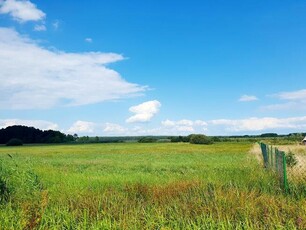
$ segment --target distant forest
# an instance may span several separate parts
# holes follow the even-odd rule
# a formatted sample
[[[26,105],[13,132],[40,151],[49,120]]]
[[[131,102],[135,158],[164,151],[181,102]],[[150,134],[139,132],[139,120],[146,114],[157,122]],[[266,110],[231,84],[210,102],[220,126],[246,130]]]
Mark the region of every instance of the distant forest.
[[[88,143],[109,143],[132,142],[146,143],[159,142],[189,142],[193,135],[183,136],[116,136],[108,137],[94,136],[90,137],[88,136],[84,136],[78,137],[78,134],[71,135],[69,134],[67,135],[59,131],[49,130],[44,131],[31,127],[18,125],[14,126],[10,126],[6,128],[0,129],[0,144],[7,144],[10,140],[15,139],[19,139],[23,144],[48,143],[73,143],[77,144]],[[227,136],[214,136],[210,137],[213,142],[220,142],[243,141],[256,142],[265,140],[272,144],[278,144],[296,142],[300,142],[306,135],[306,133],[291,133],[287,135],[279,135],[275,133],[265,133],[260,135]]]
[[[64,134],[59,131],[50,130],[44,131],[31,127],[17,125],[15,126],[10,126],[6,128],[2,129],[0,129],[0,144],[5,144],[9,142],[10,140],[15,138],[20,140],[24,143],[26,144],[35,143],[61,143],[72,142],[75,140],[74,136]]]

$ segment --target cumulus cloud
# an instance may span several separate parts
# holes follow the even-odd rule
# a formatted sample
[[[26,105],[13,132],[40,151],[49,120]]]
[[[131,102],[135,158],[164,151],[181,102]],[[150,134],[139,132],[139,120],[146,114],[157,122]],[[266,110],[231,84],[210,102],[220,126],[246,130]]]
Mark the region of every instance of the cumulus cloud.
[[[105,66],[110,63],[119,61],[123,59],[123,55],[112,53],[91,52],[85,53],[68,53],[60,51],[49,50],[39,45],[37,42],[19,34],[15,30],[7,28],[0,28],[0,99],[0,109],[35,109],[48,108],[58,106],[76,106],[96,103],[138,95],[145,91],[146,87],[128,82],[121,77],[119,73]]]
[[[3,0],[5,1],[0,1],[0,14],[9,14],[15,20],[22,23],[22,22],[33,21],[39,21],[44,19],[46,15],[45,13],[36,7],[36,5],[31,2],[27,0],[17,1],[19,0]]]
[[[255,101],[259,99],[255,96],[249,95],[242,95],[239,99],[238,101],[242,102],[246,102]]]
[[[47,130],[51,129],[54,130],[58,130],[59,128],[60,127],[56,124],[48,121],[40,120],[31,120],[13,119],[0,119],[0,128],[5,128],[9,126],[17,125],[21,125],[38,128],[43,130]]]
[[[245,119],[235,120],[225,119],[211,120],[208,124],[215,125],[220,125],[225,127],[225,130],[233,132],[259,131],[268,130],[286,129],[301,130],[306,128],[306,116],[302,117],[280,118],[267,117],[263,118],[256,118],[256,117]]]
[[[69,134],[70,133],[93,133],[96,125],[95,123],[86,121],[79,121],[81,120],[77,121],[67,130]]]
[[[151,120],[155,114],[156,115],[158,113],[161,106],[161,104],[159,101],[155,100],[151,101],[148,101],[143,103],[136,106],[133,106],[129,108],[129,111],[135,114],[126,120],[127,124],[128,123],[147,122]]]

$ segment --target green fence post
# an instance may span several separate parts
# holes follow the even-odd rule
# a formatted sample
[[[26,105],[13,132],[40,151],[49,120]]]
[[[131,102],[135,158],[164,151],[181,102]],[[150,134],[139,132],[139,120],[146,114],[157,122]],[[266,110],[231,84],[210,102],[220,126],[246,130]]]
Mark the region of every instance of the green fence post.
[[[267,168],[268,168],[268,157],[267,148],[266,144],[262,143],[260,143],[261,148],[264,162],[264,167]]]
[[[278,149],[275,149],[276,165],[276,170],[278,173],[279,159],[279,153]]]
[[[286,162],[286,157],[285,152],[280,152],[282,153],[283,165],[283,177],[284,189],[287,194],[288,191],[288,184],[287,177]]]
[[[271,157],[271,152],[269,146],[270,145],[267,145],[268,159],[268,164],[270,169],[271,167],[271,159],[270,161]]]
[[[270,151],[271,151],[270,155],[271,159],[270,157],[271,163],[271,167],[274,169],[273,165],[274,166],[273,162],[274,164],[273,159],[273,148],[271,145]]]

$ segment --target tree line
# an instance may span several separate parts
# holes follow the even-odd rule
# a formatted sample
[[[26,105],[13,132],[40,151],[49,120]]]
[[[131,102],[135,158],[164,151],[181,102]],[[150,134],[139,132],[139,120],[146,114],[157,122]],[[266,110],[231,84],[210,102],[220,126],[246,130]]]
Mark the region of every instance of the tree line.
[[[228,136],[213,136],[209,137],[204,135],[199,135],[193,134],[186,136],[126,136],[100,137],[98,136],[94,137],[84,136],[78,137],[77,134],[71,135],[67,135],[59,131],[49,130],[43,131],[37,128],[17,125],[1,129],[0,130],[0,144],[7,144],[10,140],[15,139],[19,140],[19,143],[31,144],[34,143],[73,143],[77,144],[88,143],[110,143],[133,142],[145,143],[162,142],[185,142],[205,144],[210,144],[216,142],[246,141],[253,142],[265,140],[269,140],[271,144],[295,142],[299,142],[305,137],[306,133],[292,133],[285,135],[279,135],[275,133],[266,133],[259,135]]]
[[[75,141],[75,137],[71,135],[67,135],[59,131],[49,130],[43,131],[39,129],[33,128],[35,127],[29,127],[20,125],[16,125],[0,129],[0,144],[6,144],[12,139],[17,139],[26,144],[37,143],[64,143],[71,142]]]

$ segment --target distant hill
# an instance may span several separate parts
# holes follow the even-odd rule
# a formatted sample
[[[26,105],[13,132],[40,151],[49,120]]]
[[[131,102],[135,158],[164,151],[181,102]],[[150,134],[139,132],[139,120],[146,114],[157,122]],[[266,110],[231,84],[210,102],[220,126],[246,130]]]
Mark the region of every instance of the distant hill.
[[[0,130],[0,144],[5,144],[10,140],[14,138],[20,139],[23,143],[28,143],[26,144],[35,143],[64,143],[74,141],[74,137],[71,135],[67,135],[58,131],[51,130],[43,131],[42,130],[31,127],[17,125],[15,126],[11,126],[1,129]]]

